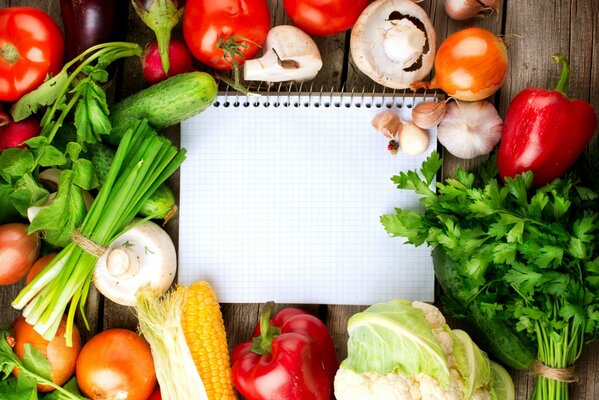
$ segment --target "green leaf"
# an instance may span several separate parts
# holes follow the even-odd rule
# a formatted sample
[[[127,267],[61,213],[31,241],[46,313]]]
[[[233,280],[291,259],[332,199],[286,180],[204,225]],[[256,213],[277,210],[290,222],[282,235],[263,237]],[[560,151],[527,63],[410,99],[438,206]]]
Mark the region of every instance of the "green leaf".
[[[91,161],[82,158],[74,161],[73,166],[74,175],[73,179],[73,183],[81,188],[85,190],[90,190],[99,186],[98,181],[95,173],[95,169]]]
[[[15,121],[19,121],[24,119],[36,112],[40,107],[47,106],[55,102],[68,79],[68,75],[66,71],[63,71],[46,81],[36,89],[24,95],[12,106],[11,111],[12,116]]]
[[[13,205],[23,217],[27,215],[27,209],[32,206],[44,204],[47,200],[49,195],[48,191],[44,188],[34,179],[30,173],[27,173],[20,178],[16,183],[10,196],[10,199]]]
[[[518,222],[511,228],[506,237],[507,241],[510,243],[519,243],[523,241],[524,222]]]
[[[442,166],[443,162],[438,152],[433,151],[428,158],[424,161],[422,165],[421,172],[427,184],[430,185],[434,180],[438,172]]]
[[[573,237],[570,240],[568,248],[568,252],[574,257],[580,259],[584,259],[586,256],[587,251],[587,247],[579,238]]]
[[[543,272],[541,279],[539,279],[538,284],[543,293],[555,295],[562,295],[567,292],[568,286],[570,279],[569,275],[553,271]]]
[[[10,333],[6,331],[0,331],[0,375],[1,373],[0,379],[5,379],[10,376],[15,367],[20,365],[20,362],[10,346],[6,340]]]
[[[26,144],[32,149],[36,149],[42,147],[43,147],[49,144],[48,138],[44,136],[36,136],[24,142]]]
[[[349,369],[357,373],[372,372],[383,374],[394,372],[399,372],[409,376],[414,376],[420,374],[428,375],[434,378],[445,388],[449,387],[450,381],[450,374],[448,361],[424,316],[424,312],[420,309],[413,307],[409,301],[401,300],[395,300],[387,302],[375,304],[364,311],[354,315],[348,321],[349,338],[348,343],[348,358],[342,363],[342,368]]]
[[[53,146],[49,145],[38,148],[36,156],[37,156],[39,165],[43,167],[51,167],[62,166],[67,162],[66,158],[63,153]]]
[[[82,147],[79,143],[75,142],[69,142],[66,147],[66,153],[70,158],[73,161],[77,160],[81,151],[82,151]]]
[[[3,381],[0,381],[0,398],[4,400],[37,400],[38,398],[37,386],[35,381],[24,374],[20,374],[18,379],[12,376]]]
[[[543,246],[538,249],[538,256],[536,259],[536,264],[542,268],[546,268],[552,266],[556,267],[561,265],[563,256],[563,249],[553,246],[546,245],[548,246]]]
[[[14,181],[13,177],[18,179],[27,173],[31,172],[35,166],[35,162],[34,157],[30,150],[25,148],[10,148],[0,152],[0,175],[6,182],[11,183]]]
[[[597,220],[595,216],[588,215],[576,220],[573,225],[573,233],[581,242],[588,243],[592,242],[595,238],[594,231],[599,230],[599,226],[597,224]]]
[[[47,358],[43,356],[41,352],[30,344],[26,343],[24,346],[25,352],[23,359],[21,360],[24,368],[38,376],[50,381],[52,380],[51,373],[51,367],[49,362]]]
[[[75,398],[83,400],[89,400],[83,396],[79,390],[76,378],[74,377],[68,381],[63,387],[63,389],[74,396]],[[43,396],[41,400],[72,400],[74,397],[67,398],[61,391],[56,390],[44,396]]]
[[[520,293],[524,295],[532,295],[535,287],[543,275],[536,272],[531,268],[521,263],[514,263],[509,271],[503,277],[506,282],[511,285]]]
[[[516,256],[516,245],[512,243],[499,243],[494,247],[493,258],[493,262],[497,264],[506,264],[510,265],[515,262]]]
[[[80,82],[76,90],[81,93],[82,97],[81,101],[77,104],[75,112],[75,124],[80,142],[93,144],[99,141],[102,134],[109,134],[111,130],[111,124],[108,115],[109,112],[107,104],[105,92],[90,78],[86,78]]]
[[[422,223],[422,216],[417,212],[409,210],[397,210],[397,214],[387,215],[380,216],[380,221],[387,232],[392,236],[399,236],[406,237],[409,242],[416,245],[419,245],[423,243],[427,233],[425,228]]]
[[[591,189],[584,187],[579,186],[575,186],[575,188],[578,194],[582,200],[589,201],[595,200],[599,198],[599,194],[594,191]]]
[[[0,179],[0,224],[3,224],[11,222],[15,222],[21,217],[18,211],[13,204],[10,196],[13,190],[12,186]]]
[[[55,197],[48,207],[43,208],[36,216],[31,223],[29,228],[29,232],[44,231],[46,241],[56,247],[64,247],[71,242],[71,236],[75,229],[80,227],[87,212],[81,188],[74,184],[74,172],[70,170],[63,170],[60,175],[58,191]]]

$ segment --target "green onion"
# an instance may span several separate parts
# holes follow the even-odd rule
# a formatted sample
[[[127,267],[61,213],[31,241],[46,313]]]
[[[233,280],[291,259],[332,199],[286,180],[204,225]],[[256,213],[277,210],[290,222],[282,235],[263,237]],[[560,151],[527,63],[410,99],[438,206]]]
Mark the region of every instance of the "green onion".
[[[106,247],[125,231],[144,203],[161,184],[181,165],[185,158],[185,150],[179,150],[169,141],[152,130],[146,120],[135,123],[128,129],[119,146],[105,181],[83,222],[80,231],[81,235],[102,247]],[[89,253],[73,241],[64,248],[42,272],[22,290],[12,304],[16,309],[23,310],[23,315],[47,341],[55,336],[62,316],[69,306],[66,333],[67,345],[71,345],[72,327],[77,308],[79,308],[86,324],[84,309],[94,269],[99,255]]]

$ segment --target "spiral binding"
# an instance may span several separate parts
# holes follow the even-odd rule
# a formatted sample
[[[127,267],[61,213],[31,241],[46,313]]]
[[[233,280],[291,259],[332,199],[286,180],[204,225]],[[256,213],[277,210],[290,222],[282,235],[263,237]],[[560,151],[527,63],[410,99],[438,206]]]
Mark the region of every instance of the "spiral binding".
[[[262,107],[266,108],[273,107],[311,107],[340,108],[344,107],[389,108],[395,107],[402,108],[405,104],[410,109],[417,98],[425,98],[429,101],[437,101],[441,98],[438,91],[429,92],[425,91],[420,93],[408,89],[398,90],[382,87],[383,91],[378,91],[376,86],[371,90],[366,91],[365,86],[360,90],[351,89],[347,91],[345,83],[340,91],[336,91],[333,86],[330,91],[324,91],[324,85],[321,86],[319,91],[313,91],[313,84],[304,88],[304,83],[292,84],[284,88],[282,83],[273,86],[261,81],[253,92],[256,96],[242,94],[236,91],[229,91],[228,86],[224,91],[220,91],[218,99],[213,103],[213,107]],[[266,90],[261,90],[264,84]],[[407,98],[412,101],[406,102]]]

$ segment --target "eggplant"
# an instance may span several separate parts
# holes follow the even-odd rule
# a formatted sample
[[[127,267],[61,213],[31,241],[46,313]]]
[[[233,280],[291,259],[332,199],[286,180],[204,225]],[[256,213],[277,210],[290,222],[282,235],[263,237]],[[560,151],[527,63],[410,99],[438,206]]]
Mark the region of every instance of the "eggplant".
[[[116,28],[120,26],[126,26],[126,22],[121,22],[126,14],[127,1],[119,0],[61,0],[61,10],[65,32],[65,38],[66,44],[65,48],[67,60],[71,60],[81,53],[94,45],[119,39],[119,33]]]
[[[171,32],[178,23],[184,12],[185,0],[132,0],[133,7],[146,26],[153,30],[156,36],[161,61],[164,72],[168,75],[170,65],[169,56],[169,51]]]

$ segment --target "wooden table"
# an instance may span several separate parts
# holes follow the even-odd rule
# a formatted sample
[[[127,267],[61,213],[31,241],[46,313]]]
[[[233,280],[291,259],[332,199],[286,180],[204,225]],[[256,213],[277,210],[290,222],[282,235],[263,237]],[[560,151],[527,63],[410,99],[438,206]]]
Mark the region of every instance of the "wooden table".
[[[512,98],[521,90],[530,86],[553,88],[557,80],[558,68],[551,62],[551,55],[560,51],[570,59],[572,68],[569,92],[571,96],[588,101],[599,111],[599,0],[504,0],[499,13],[488,18],[458,22],[447,18],[442,0],[425,0],[420,4],[431,16],[438,35],[438,44],[451,33],[469,26],[481,26],[505,37],[511,66],[505,83],[493,100],[503,116]],[[316,39],[323,56],[324,67],[315,80],[313,87],[338,90],[367,87],[373,87],[371,81],[357,70],[349,54],[349,33]],[[86,340],[96,332],[113,327],[136,329],[136,321],[132,310],[114,304],[92,290],[87,311],[92,331],[83,333]],[[599,400],[599,345],[595,343],[586,347],[578,363],[579,383],[572,386],[571,398],[577,400]],[[222,309],[227,329],[230,348],[249,337],[260,310],[261,304],[223,304]],[[364,308],[357,306],[326,305],[300,305],[324,320],[332,333],[341,359],[346,356],[346,325],[349,317]],[[124,97],[145,87],[138,60],[127,60],[119,70],[114,87],[116,98]],[[127,25],[126,39],[143,45],[151,39],[150,32],[141,22],[130,6],[124,3],[123,18]],[[6,324],[19,314],[9,305],[23,285],[0,287],[1,323]],[[41,8],[60,21],[59,0],[0,0],[0,7],[29,5]],[[524,371],[512,372],[517,391],[517,399],[526,399],[533,387],[533,379]],[[443,176],[451,175],[457,167],[473,168],[480,160],[466,162],[444,154]],[[289,23],[280,0],[269,0],[273,25]],[[177,242],[178,222],[176,218],[167,225],[169,232]],[[174,141],[178,141],[178,128],[173,128],[168,133]],[[178,175],[170,180],[171,186],[178,192]]]

